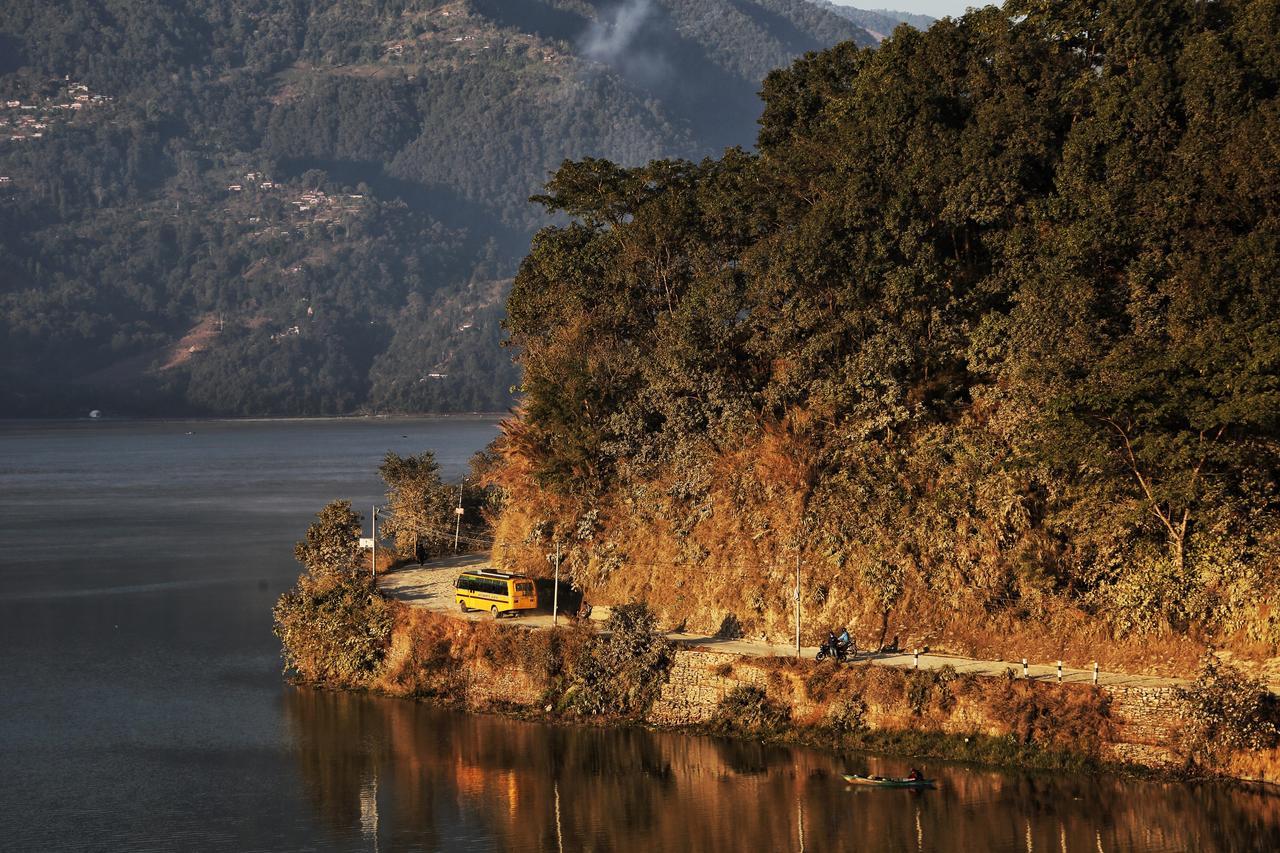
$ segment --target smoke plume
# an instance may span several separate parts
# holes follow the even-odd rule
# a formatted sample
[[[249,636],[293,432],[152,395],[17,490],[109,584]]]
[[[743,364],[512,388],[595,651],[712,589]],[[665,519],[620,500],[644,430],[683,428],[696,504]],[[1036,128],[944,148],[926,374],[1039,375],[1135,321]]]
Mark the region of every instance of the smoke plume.
[[[590,24],[579,40],[579,51],[587,57],[610,66],[632,81],[643,83],[655,83],[668,75],[670,69],[667,62],[658,52],[644,48],[642,34],[645,25],[655,13],[651,0],[629,0],[619,5],[602,11],[597,19]]]

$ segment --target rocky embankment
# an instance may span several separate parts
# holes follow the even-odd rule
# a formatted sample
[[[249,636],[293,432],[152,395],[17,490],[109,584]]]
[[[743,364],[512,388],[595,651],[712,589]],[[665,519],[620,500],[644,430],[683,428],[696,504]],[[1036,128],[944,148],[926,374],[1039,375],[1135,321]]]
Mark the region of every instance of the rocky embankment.
[[[392,642],[378,673],[368,686],[392,695],[432,700],[472,710],[609,724],[635,724],[1036,768],[1123,768],[1172,774],[1191,772],[1188,757],[1186,706],[1177,686],[1095,685],[958,672],[755,656],[672,642],[656,635],[662,661],[647,677],[648,683],[629,690],[627,680],[646,681],[644,674],[601,671],[600,660],[608,660],[601,634],[580,625],[560,628],[527,627],[516,622],[475,621],[398,604]],[[1234,753],[1212,770],[1220,775],[1274,783],[1280,755],[1276,749]],[[606,696],[643,696],[643,700],[622,708],[583,701],[603,688],[595,681],[608,680]]]

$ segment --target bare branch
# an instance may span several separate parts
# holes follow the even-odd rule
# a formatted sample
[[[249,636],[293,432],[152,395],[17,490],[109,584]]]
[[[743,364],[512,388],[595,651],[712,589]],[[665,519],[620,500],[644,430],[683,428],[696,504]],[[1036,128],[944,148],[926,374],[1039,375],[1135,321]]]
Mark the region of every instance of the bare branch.
[[[1137,462],[1128,431],[1117,423],[1114,419],[1102,416],[1093,416],[1098,420],[1109,425],[1122,439],[1130,468],[1141,487],[1154,513],[1167,530],[1172,540],[1180,546],[1183,538],[1160,506],[1147,479],[1143,474]],[[1184,513],[1183,528],[1184,534],[1186,518]]]

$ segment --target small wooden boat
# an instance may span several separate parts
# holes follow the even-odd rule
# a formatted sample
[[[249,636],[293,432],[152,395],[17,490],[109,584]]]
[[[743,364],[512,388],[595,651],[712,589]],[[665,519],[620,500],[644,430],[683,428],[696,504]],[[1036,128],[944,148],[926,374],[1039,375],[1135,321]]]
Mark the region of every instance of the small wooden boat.
[[[843,778],[848,784],[872,787],[920,789],[936,787],[936,780],[921,778],[912,779],[907,777],[885,777],[873,775],[866,776],[858,774],[844,774]]]

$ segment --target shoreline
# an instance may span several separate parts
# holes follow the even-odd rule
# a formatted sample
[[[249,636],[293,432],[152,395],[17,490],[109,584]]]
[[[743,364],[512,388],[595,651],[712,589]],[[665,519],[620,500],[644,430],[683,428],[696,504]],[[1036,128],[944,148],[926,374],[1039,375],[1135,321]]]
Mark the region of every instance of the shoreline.
[[[581,668],[611,640],[583,626],[540,628],[513,622],[476,621],[397,603],[389,647],[371,677],[354,683],[313,684],[533,722],[608,728],[635,728],[902,758],[933,759],[994,768],[1085,773],[1184,782],[1215,781],[1277,793],[1275,753],[1250,754],[1253,764],[1235,760],[1213,768],[1188,761],[1181,739],[1182,719],[1176,687],[1107,687],[930,670],[751,656],[700,646],[687,647],[665,640],[664,664],[605,678],[650,693],[633,707],[581,703],[592,689]]]
[[[810,728],[792,728],[781,734],[732,733],[704,725],[662,725],[646,721],[617,717],[569,717],[533,707],[497,704],[471,708],[463,699],[405,695],[378,689],[309,682],[298,677],[286,680],[292,685],[325,692],[361,694],[396,701],[404,701],[465,714],[574,730],[629,730],[719,739],[731,742],[808,749],[843,758],[852,755],[918,762],[939,761],[958,768],[1054,776],[1065,773],[1087,777],[1100,777],[1182,785],[1188,787],[1204,785],[1280,797],[1280,780],[1191,773],[1180,769],[1154,767],[1132,763],[1081,760],[1068,753],[1041,752],[1049,761],[1010,761],[990,759],[974,753],[987,744],[974,744],[968,750],[962,737],[931,732],[893,733],[876,741],[853,744],[837,742]]]
[[[48,423],[53,424],[103,423],[118,424],[194,423],[275,423],[306,422],[447,420],[500,420],[511,416],[511,412],[469,412],[465,413],[448,413],[340,415],[308,416],[249,416],[243,417],[213,416],[106,416],[95,418],[83,416],[49,417],[0,417],[0,426]]]

